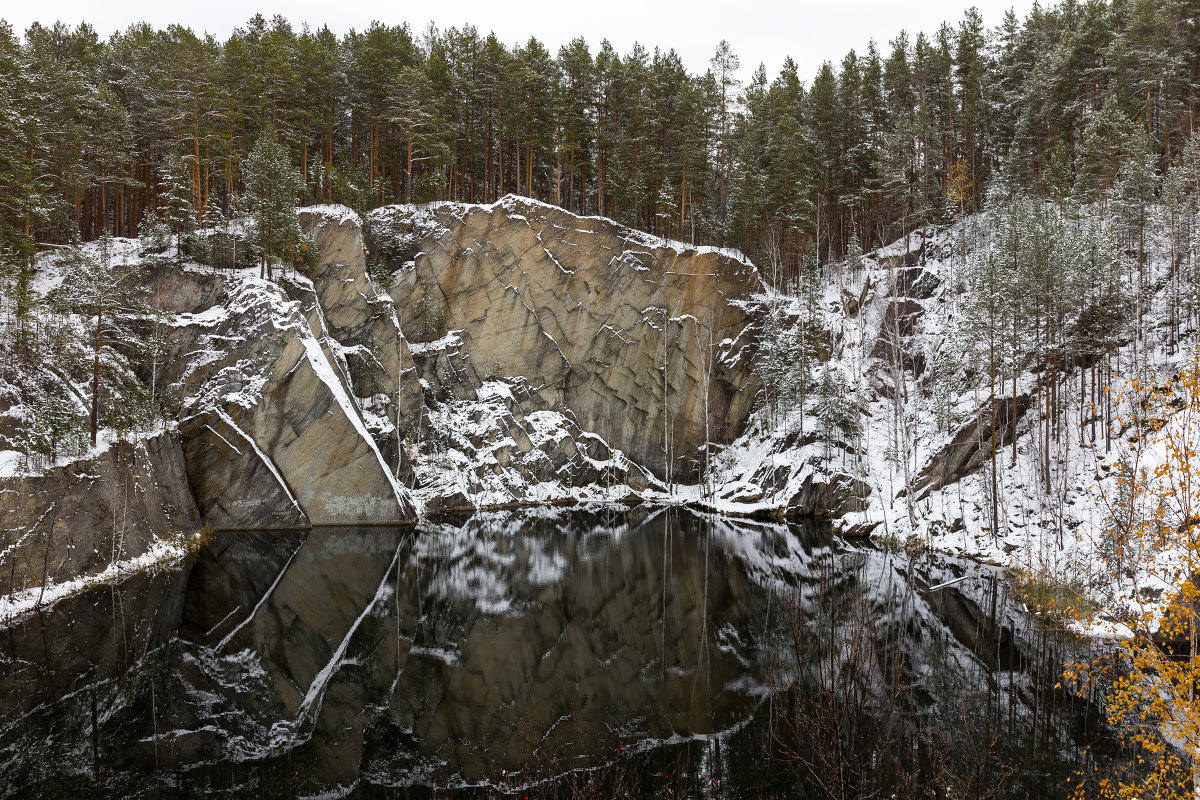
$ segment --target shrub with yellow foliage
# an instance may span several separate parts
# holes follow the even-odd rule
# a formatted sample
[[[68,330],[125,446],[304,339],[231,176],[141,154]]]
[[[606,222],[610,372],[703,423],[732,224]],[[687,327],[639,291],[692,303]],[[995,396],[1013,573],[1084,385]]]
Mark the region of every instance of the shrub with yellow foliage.
[[[1082,695],[1102,686],[1107,719],[1122,736],[1132,756],[1123,764],[1103,774],[1084,776],[1078,788],[1077,797],[1136,798],[1200,798],[1200,667],[1197,614],[1200,575],[1200,362],[1199,358],[1165,382],[1132,380],[1118,401],[1120,430],[1127,434],[1128,448],[1118,471],[1116,491],[1105,497],[1108,508],[1102,549],[1109,591],[1100,613],[1127,628],[1129,635],[1113,650],[1087,663],[1068,666],[1064,675]]]

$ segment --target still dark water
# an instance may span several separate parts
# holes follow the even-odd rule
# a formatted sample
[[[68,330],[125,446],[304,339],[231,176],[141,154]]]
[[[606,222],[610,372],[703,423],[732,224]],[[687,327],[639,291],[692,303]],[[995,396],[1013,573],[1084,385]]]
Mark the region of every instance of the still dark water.
[[[0,796],[456,797],[515,796],[827,797],[828,742],[866,727],[869,749],[915,754],[922,780],[1009,797],[1061,797],[1070,772],[1085,767],[1084,747],[1095,740],[1095,711],[1054,687],[1060,662],[1079,646],[1036,629],[998,571],[944,557],[913,557],[844,543],[822,528],[729,522],[678,511],[636,509],[626,512],[505,512],[425,523],[416,529],[353,528],[223,533],[193,562],[101,587],[0,629]],[[929,733],[918,740],[888,733],[918,726]],[[965,574],[966,581],[931,593],[927,588]]]

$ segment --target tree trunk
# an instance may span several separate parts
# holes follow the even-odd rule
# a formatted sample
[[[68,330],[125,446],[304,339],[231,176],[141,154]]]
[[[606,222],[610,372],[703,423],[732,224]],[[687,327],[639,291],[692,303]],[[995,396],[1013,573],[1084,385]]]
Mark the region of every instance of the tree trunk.
[[[98,402],[100,367],[100,355],[102,340],[103,300],[101,299],[98,306],[95,334],[90,416],[89,423],[91,444],[95,446],[97,442],[98,424]]]
[[[406,156],[405,181],[405,203],[412,203],[412,181],[413,158],[413,136],[411,126],[409,132],[407,139]]]

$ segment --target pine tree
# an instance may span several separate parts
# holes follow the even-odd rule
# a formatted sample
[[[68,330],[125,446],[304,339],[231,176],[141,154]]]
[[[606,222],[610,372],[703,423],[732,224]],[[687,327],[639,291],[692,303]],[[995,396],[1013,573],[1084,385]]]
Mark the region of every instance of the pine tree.
[[[290,260],[300,240],[300,231],[296,208],[297,197],[303,189],[303,184],[283,147],[275,141],[272,132],[268,130],[259,139],[254,148],[241,165],[246,191],[239,199],[239,208],[250,217],[253,228],[253,239],[260,253],[260,276],[267,279],[272,277],[271,267],[275,259]]]
[[[166,252],[171,243],[171,230],[158,211],[152,211],[147,213],[139,228],[139,241],[140,249],[143,254],[157,255]]]
[[[741,62],[726,40],[721,40],[709,64],[719,93],[718,114],[718,172],[719,182],[717,202],[717,216],[721,240],[723,244],[724,230],[726,223],[732,155],[730,151],[732,126],[735,109],[735,102],[740,84],[736,77]]]
[[[177,260],[182,260],[185,242],[196,230],[196,215],[193,206],[192,184],[183,162],[177,155],[171,154],[164,163],[162,170],[164,181],[164,195],[161,216],[162,221],[173,238]]]
[[[557,60],[562,78],[558,100],[559,106],[556,115],[560,123],[557,172],[559,185],[556,201],[564,207],[582,214],[586,213],[587,186],[590,177],[588,159],[593,144],[591,122],[595,92],[592,79],[594,65],[585,40],[579,36],[560,49]]]
[[[1121,166],[1130,158],[1141,143],[1136,125],[1124,114],[1115,98],[1109,98],[1098,112],[1091,117],[1084,132],[1077,163],[1076,194],[1084,199],[1103,200],[1115,185]]]
[[[132,313],[143,317],[151,311],[145,303],[146,289],[134,280],[131,266],[113,258],[111,239],[106,234],[101,236],[94,248],[72,246],[67,261],[68,275],[64,284],[68,291],[68,301],[76,312],[96,318],[90,341],[92,363],[89,432],[92,445],[96,444],[102,416],[101,382],[104,365],[110,360],[108,354],[117,343],[128,346],[139,338],[135,328],[127,328],[124,323]]]
[[[1129,157],[1120,165],[1110,197],[1113,215],[1125,240],[1136,254],[1130,265],[1130,271],[1136,275],[1133,285],[1134,320],[1136,328],[1135,347],[1143,338],[1143,316],[1146,309],[1147,271],[1149,240],[1153,220],[1151,206],[1155,200],[1161,178],[1157,170],[1157,158],[1147,137],[1139,134]]]
[[[856,438],[861,421],[860,413],[845,375],[836,366],[825,364],[815,385],[816,415],[818,432],[824,445],[825,469],[829,469],[834,446],[841,447],[845,453],[848,441]]]
[[[756,365],[756,369],[770,424],[775,424],[780,418],[780,412],[787,413],[801,396],[808,379],[808,358],[798,335],[799,325],[789,326],[781,308],[776,304],[772,304],[765,314]],[[800,402],[800,424],[802,429],[804,408]]]
[[[28,107],[28,79],[22,62],[19,44],[8,24],[0,19],[0,133],[0,203],[0,246],[12,256],[32,254],[35,244],[31,235],[34,225],[41,221],[39,207],[43,199],[30,160],[30,153],[37,146],[27,122],[33,109]]]
[[[412,203],[415,170],[424,162],[445,158],[445,153],[441,151],[437,137],[437,120],[433,110],[432,88],[422,69],[414,66],[403,66],[396,74],[395,85],[391,93],[390,120],[398,126],[400,143],[403,149],[403,195],[405,202]]]
[[[882,54],[872,43],[820,68],[807,86],[789,60],[775,77],[761,72],[739,93],[736,56],[726,42],[716,49],[709,73],[689,74],[675,52],[634,47],[620,56],[606,42],[593,57],[582,39],[569,42],[555,58],[535,39],[513,48],[472,28],[428,31],[419,43],[407,26],[372,25],[339,38],[327,29],[294,31],[286,19],[255,16],[222,42],[175,25],[161,31],[138,24],[104,42],[90,26],[32,25],[21,42],[6,25],[0,35],[0,237],[19,256],[39,243],[133,234],[161,203],[167,224],[177,229],[185,194],[197,222],[215,195],[223,205],[244,190],[243,164],[265,131],[271,131],[306,184],[297,201],[347,202],[363,211],[392,200],[490,200],[513,190],[584,213],[599,212],[648,231],[714,244],[732,244],[755,256],[777,247],[789,278],[814,239],[822,263],[842,262],[852,229],[865,250],[979,207],[999,167],[1012,190],[1053,199],[1065,209],[1072,184],[1079,198],[1107,202],[1122,164],[1148,153],[1159,171],[1178,159],[1200,114],[1200,28],[1188,3],[1127,0],[1038,7],[1023,21],[1008,13],[992,35],[974,10],[930,36],[897,36]]]
[[[86,450],[88,438],[77,404],[67,388],[58,382],[37,387],[27,399],[28,412],[23,421],[25,468],[36,468],[55,461],[60,457],[74,458]]]

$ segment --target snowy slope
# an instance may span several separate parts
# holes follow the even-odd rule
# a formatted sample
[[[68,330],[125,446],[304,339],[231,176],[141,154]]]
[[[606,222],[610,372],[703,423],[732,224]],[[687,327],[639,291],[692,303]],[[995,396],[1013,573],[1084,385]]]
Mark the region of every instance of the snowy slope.
[[[777,294],[760,297],[760,307],[776,306],[785,320],[813,313],[832,347],[820,369],[837,370],[849,389],[845,401],[858,406],[861,429],[856,435],[819,435],[819,398],[811,396],[772,419],[760,406],[743,436],[720,452],[710,487],[693,487],[691,497],[699,504],[728,513],[828,514],[844,532],[963,555],[1091,589],[1098,596],[1118,593],[1102,563],[1106,521],[1118,496],[1117,465],[1136,454],[1149,470],[1166,458],[1160,435],[1138,445],[1132,429],[1118,432],[1106,446],[1103,424],[1092,424],[1091,398],[1080,399],[1081,374],[1077,361],[1061,377],[1064,430],[1049,443],[1049,481],[1044,474],[1045,411],[1035,399],[1040,373],[1027,370],[1016,379],[1017,415],[1015,456],[1007,426],[1015,392],[1010,378],[998,385],[997,530],[992,530],[989,410],[986,365],[962,353],[970,306],[966,278],[972,256],[984,246],[988,228],[982,215],[942,229],[919,232],[864,257],[860,269],[834,269],[823,278],[815,311],[793,296]],[[1157,382],[1191,364],[1193,346],[1172,350],[1166,322],[1170,290],[1168,248],[1159,235],[1150,241],[1144,335],[1137,344],[1128,332],[1114,359],[1113,398],[1127,394],[1132,373]],[[1143,574],[1139,583],[1149,591],[1167,588],[1163,581]],[[1158,575],[1175,556],[1160,555]],[[891,343],[898,342],[902,356],[889,358]],[[982,381],[967,380],[973,371]]]

